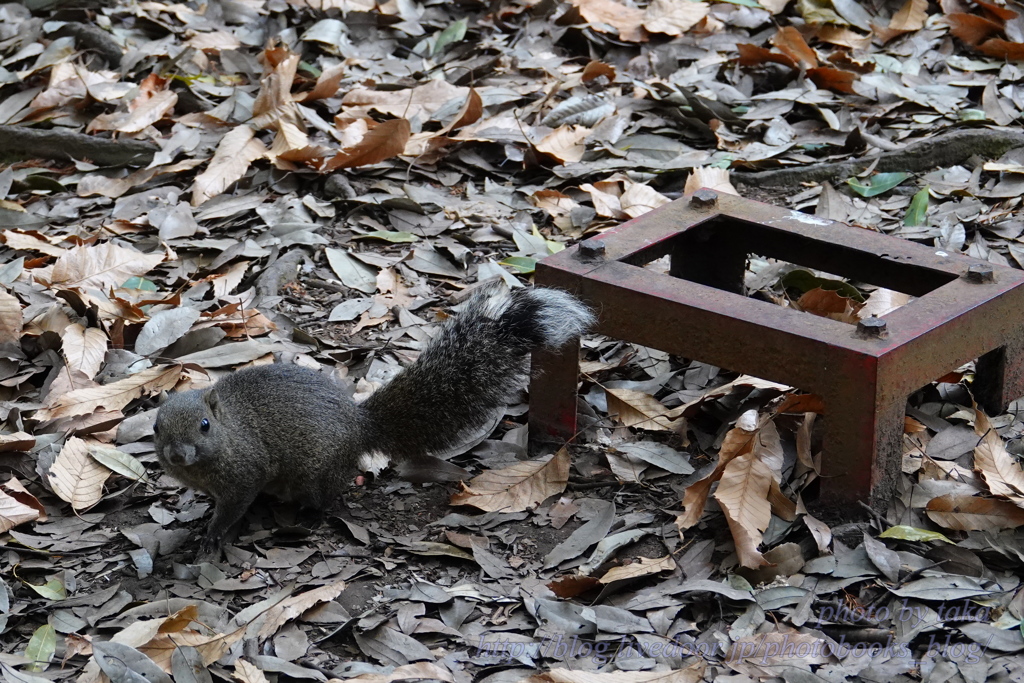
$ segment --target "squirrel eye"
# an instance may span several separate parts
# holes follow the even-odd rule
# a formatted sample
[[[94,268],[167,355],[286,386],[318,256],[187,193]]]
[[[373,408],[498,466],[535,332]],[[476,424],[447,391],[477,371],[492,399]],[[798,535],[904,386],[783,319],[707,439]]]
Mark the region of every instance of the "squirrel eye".
[[[203,418],[200,424],[201,431],[205,432],[209,431],[210,425],[209,419]]]
[[[153,431],[154,435],[158,434],[160,432],[159,431],[157,423],[154,423],[153,426]]]

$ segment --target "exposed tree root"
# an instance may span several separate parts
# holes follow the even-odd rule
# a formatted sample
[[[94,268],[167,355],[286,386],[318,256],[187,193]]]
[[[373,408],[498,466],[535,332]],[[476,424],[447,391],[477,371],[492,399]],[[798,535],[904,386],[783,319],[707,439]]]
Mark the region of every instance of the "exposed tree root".
[[[139,140],[102,138],[61,129],[39,129],[13,125],[1,125],[0,130],[0,154],[9,159],[54,159],[59,160],[84,159],[103,166],[117,166],[121,165],[144,166],[148,164],[159,149],[155,144]]]
[[[875,170],[879,172],[918,172],[961,164],[976,155],[988,159],[999,157],[1008,150],[1024,146],[1024,131],[1014,129],[973,128],[956,130],[908,144],[903,148],[849,161],[822,163],[747,173],[736,172],[731,175],[731,182],[747,186],[770,187],[790,187],[806,182],[835,182],[855,175],[865,170],[877,161]]]

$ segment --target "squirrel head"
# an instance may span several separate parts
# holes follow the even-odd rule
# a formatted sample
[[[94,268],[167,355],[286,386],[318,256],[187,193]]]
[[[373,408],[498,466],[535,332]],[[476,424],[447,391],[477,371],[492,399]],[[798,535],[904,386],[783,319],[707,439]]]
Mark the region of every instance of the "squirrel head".
[[[157,457],[163,467],[168,470],[192,467],[209,461],[217,456],[223,449],[224,427],[219,418],[219,402],[216,390],[211,388],[177,394],[161,400],[154,426],[154,438]]]

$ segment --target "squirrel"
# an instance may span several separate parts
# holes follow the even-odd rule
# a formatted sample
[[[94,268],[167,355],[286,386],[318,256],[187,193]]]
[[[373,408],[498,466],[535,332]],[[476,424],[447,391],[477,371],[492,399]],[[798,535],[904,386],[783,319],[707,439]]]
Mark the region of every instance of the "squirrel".
[[[153,429],[157,460],[172,477],[213,497],[216,506],[199,553],[200,558],[218,554],[226,533],[239,521],[261,491],[323,511],[353,481],[358,471],[378,470],[393,462],[400,476],[413,481],[450,481],[465,478],[466,470],[429,455],[457,445],[512,399],[525,376],[526,355],[537,347],[556,351],[591,327],[594,317],[590,310],[570,294],[556,289],[536,288],[501,292],[491,287],[473,296],[458,315],[448,318],[415,361],[360,404],[347,397],[339,385],[320,372],[294,365],[274,364],[239,370],[218,380],[212,387],[171,395],[161,402]]]

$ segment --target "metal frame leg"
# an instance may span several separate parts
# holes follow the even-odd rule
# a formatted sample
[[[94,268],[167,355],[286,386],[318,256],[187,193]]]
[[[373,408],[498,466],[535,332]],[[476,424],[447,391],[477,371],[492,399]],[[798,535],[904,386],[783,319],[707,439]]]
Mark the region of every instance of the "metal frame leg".
[[[1024,330],[1019,330],[1013,337],[1007,340],[1006,344],[980,357],[976,365],[976,377],[974,385],[975,398],[987,413],[996,414],[1003,412],[1012,401],[1024,395]]]
[[[529,436],[531,443],[559,441],[570,441],[577,433],[577,413],[576,398],[579,373],[579,341],[575,340],[559,353],[542,350],[533,351],[531,365],[529,427]]]

